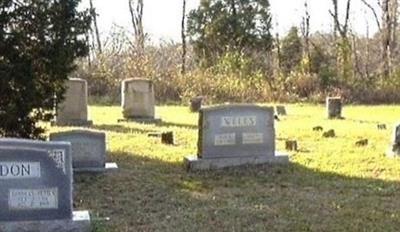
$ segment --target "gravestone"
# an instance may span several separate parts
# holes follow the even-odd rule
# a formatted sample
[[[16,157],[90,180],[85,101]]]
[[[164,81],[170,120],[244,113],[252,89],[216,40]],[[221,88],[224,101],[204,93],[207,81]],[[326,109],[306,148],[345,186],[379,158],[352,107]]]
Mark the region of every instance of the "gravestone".
[[[201,108],[199,116],[198,156],[189,156],[184,159],[185,166],[190,170],[214,169],[247,164],[278,163],[288,163],[288,155],[275,152],[274,110],[270,107],[264,107],[253,105],[222,105],[208,108]]]
[[[199,111],[202,106],[203,97],[201,96],[197,96],[190,99],[190,111],[193,112],[199,112]]]
[[[81,79],[77,78],[70,78],[66,83],[67,87],[63,102],[58,105],[56,118],[55,125],[62,126],[88,126],[94,124],[88,120],[87,94],[87,84],[86,80]]]
[[[400,123],[396,123],[398,124],[395,124],[393,129],[391,141],[390,145],[386,152],[386,155],[390,157],[393,157],[400,156]]]
[[[327,97],[326,100],[326,105],[327,115],[328,119],[341,119],[343,118],[341,114],[342,114],[342,101],[340,97]]]
[[[72,131],[63,132],[55,133],[50,133],[50,141],[63,141],[71,143],[72,161],[74,172],[103,172],[107,170],[114,170],[118,168],[117,163],[106,163],[106,137],[105,133],[101,132],[85,130],[74,130]]]
[[[279,105],[280,106],[276,106],[276,110],[278,115],[286,116],[287,114],[285,106]]]
[[[153,83],[150,79],[134,78],[123,80],[122,85],[121,93],[122,99],[121,106],[122,104],[122,111],[124,119],[129,121],[130,120],[142,122],[157,122],[161,120],[155,118],[155,100]],[[118,121],[124,121],[123,119]]]
[[[70,144],[66,143],[56,143],[14,139],[0,139],[0,231],[5,232],[57,231],[61,232],[74,231],[90,231],[90,217],[88,211],[81,211],[73,212],[72,199],[72,166],[70,152]]]

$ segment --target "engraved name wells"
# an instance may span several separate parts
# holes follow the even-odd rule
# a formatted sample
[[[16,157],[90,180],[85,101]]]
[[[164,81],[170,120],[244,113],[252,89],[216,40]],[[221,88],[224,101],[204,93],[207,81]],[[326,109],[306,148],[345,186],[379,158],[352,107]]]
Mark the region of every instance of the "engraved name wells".
[[[221,117],[221,127],[246,127],[257,126],[257,117],[255,116],[243,116],[233,117],[227,116],[225,117]]]

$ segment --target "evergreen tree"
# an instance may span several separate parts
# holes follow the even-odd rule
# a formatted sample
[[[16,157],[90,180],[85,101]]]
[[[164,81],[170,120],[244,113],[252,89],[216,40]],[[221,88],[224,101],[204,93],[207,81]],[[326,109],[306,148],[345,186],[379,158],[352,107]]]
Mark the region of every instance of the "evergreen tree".
[[[285,38],[283,38],[281,46],[281,51],[280,55],[281,67],[282,71],[286,74],[290,73],[301,61],[302,59],[302,44],[301,39],[298,34],[298,30],[297,27],[291,27],[291,28]]]
[[[193,10],[189,13],[187,25],[187,32],[194,46],[194,50],[199,60],[206,66],[212,65],[224,54],[229,51],[246,52],[248,55],[255,51],[267,51],[271,49],[272,39],[270,32],[271,26],[271,19],[268,0],[202,0],[198,9]]]
[[[54,96],[62,96],[65,90],[64,84],[70,73],[75,69],[74,62],[75,58],[85,56],[88,51],[84,36],[90,26],[90,18],[88,11],[80,12],[77,9],[80,0],[1,0],[0,5],[0,136],[30,138],[42,138],[43,128],[37,125],[39,120],[49,121],[53,116]]]

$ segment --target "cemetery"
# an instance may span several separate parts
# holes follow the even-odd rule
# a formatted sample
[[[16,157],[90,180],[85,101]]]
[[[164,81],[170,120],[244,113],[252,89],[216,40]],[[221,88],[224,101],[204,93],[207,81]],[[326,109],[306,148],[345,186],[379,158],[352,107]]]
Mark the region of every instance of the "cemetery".
[[[216,0],[193,2],[181,0],[158,1],[156,7],[149,1],[127,0],[124,9],[130,17],[131,31],[114,23],[107,38],[98,29],[101,8],[117,18],[124,14],[116,10],[122,1],[67,0],[63,1],[4,0],[0,5],[0,232],[119,232],[142,231],[400,231],[400,68],[400,46],[396,46],[399,9],[397,0],[378,1],[378,5],[363,0],[364,18],[374,17],[378,27],[370,30],[368,22],[366,35],[360,33],[356,27],[360,12],[354,11],[351,0],[313,3],[313,7],[329,6],[330,31],[313,30],[310,21],[312,11],[307,0],[295,9],[297,16],[286,10],[277,17],[278,0]],[[180,39],[154,41],[143,22],[144,3],[157,15],[157,29],[173,30],[165,23],[180,14]],[[300,26],[291,26],[282,37],[279,25],[289,17],[299,16]],[[173,7],[179,6],[182,11],[178,14]]]

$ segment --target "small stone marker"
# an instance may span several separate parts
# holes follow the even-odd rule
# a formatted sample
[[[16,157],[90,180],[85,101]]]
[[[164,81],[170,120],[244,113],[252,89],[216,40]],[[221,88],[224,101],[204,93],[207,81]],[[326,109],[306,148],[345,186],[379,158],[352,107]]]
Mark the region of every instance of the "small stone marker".
[[[277,115],[279,115],[286,116],[287,114],[287,112],[285,106],[279,105],[280,106],[276,106]]]
[[[295,140],[288,140],[284,142],[286,143],[285,144],[286,150],[291,151],[297,151],[298,149],[297,141]]]
[[[386,130],[387,129],[386,124],[378,124],[377,126],[378,130]]]
[[[56,118],[55,125],[62,126],[89,126],[93,124],[93,122],[88,120],[87,94],[87,84],[86,80],[81,79],[77,78],[70,78],[67,82],[67,87],[64,100],[57,108],[57,114]]]
[[[323,131],[323,127],[321,126],[315,126],[314,128],[313,126],[313,131]]]
[[[174,145],[174,133],[172,131],[168,131],[166,132],[150,132],[147,134],[149,138],[150,137],[154,137],[161,138],[161,142],[164,144],[169,145]]]
[[[72,163],[74,172],[103,172],[107,170],[114,170],[118,168],[117,163],[106,163],[106,138],[105,133],[101,132],[92,131],[84,130],[75,130],[71,131],[55,133],[50,134],[50,141],[65,141],[71,143],[72,153]]]
[[[201,96],[197,96],[190,99],[190,111],[193,112],[199,112],[199,111],[202,106],[203,97]]]
[[[335,132],[332,128],[331,130],[329,130],[323,133],[322,136],[326,138],[332,138],[336,136]]]
[[[150,79],[134,78],[123,80],[122,85],[121,93],[122,99],[122,104],[123,116],[125,120],[118,120],[123,121],[130,120],[142,122],[159,122],[161,119],[155,119],[155,100],[153,83]]]
[[[343,118],[341,114],[342,112],[342,102],[341,97],[327,97],[326,100],[326,107],[328,119],[341,119]]]
[[[73,212],[72,202],[72,166],[69,143],[58,143],[13,139],[0,139],[0,232],[12,232],[51,231],[66,232],[73,231],[86,232],[90,231],[90,217],[88,211],[81,211]]]
[[[386,154],[386,155],[391,157],[395,157],[400,155],[400,123],[398,123],[394,125],[391,142],[390,147],[387,149]]]
[[[189,156],[184,159],[184,163],[189,170],[193,170],[214,169],[247,164],[278,163],[288,163],[288,156],[284,154],[275,153],[275,141],[274,118],[273,108],[253,105],[223,105],[200,109],[198,152],[197,156]]]
[[[367,146],[368,144],[368,139],[360,139],[362,140],[358,140],[355,144],[357,146],[361,146],[359,147],[363,146]]]

